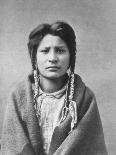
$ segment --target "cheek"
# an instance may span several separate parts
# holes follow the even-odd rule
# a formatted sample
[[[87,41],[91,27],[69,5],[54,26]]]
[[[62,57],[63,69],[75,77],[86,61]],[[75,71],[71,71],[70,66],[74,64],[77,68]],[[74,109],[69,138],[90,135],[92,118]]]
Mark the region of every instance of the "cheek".
[[[42,58],[40,57],[42,56],[37,55],[37,63],[38,69],[40,69],[41,70],[43,62]]]
[[[39,66],[41,64],[40,59],[37,58],[37,65]]]
[[[64,66],[68,68],[70,63],[70,56],[65,57],[62,61]]]
[[[40,64],[44,61],[44,57],[40,54],[37,54],[37,63]]]

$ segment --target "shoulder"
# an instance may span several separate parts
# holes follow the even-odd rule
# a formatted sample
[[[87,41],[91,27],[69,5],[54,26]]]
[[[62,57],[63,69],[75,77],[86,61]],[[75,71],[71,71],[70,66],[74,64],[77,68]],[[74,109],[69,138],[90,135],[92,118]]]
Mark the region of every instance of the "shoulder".
[[[85,93],[84,97],[85,95],[85,100],[88,100],[86,101],[90,100],[90,101],[94,99],[95,101],[96,99],[94,92],[87,86],[86,85]]]
[[[82,79],[79,75],[75,74],[75,92],[77,95],[81,94],[84,100],[85,97],[85,100],[89,100],[96,97],[95,96],[95,95],[93,91],[87,86],[86,85],[83,81]]]
[[[33,98],[32,83],[30,79],[30,75],[24,79],[13,86],[13,87],[10,92],[8,96],[7,101],[5,113],[5,117],[6,119],[8,118],[12,120],[16,116],[20,117],[23,120],[25,120],[27,116],[28,108],[28,107],[32,101]]]
[[[15,104],[15,105],[20,107],[21,106],[22,106],[26,103],[27,97],[30,91],[31,93],[32,91],[32,83],[30,79],[30,74],[29,76],[25,78],[21,81],[14,85],[10,91],[8,100],[8,104],[11,104],[9,103],[14,104]]]
[[[82,80],[82,78],[78,75],[76,73],[75,78],[75,86],[76,84],[75,89],[75,100],[77,104],[78,112],[79,116],[79,120],[83,117],[88,110],[92,107],[92,108],[97,106],[96,102],[96,98],[94,92],[87,86],[86,85]]]
[[[31,78],[32,75],[30,74],[22,80],[15,84],[11,90],[11,93],[18,95],[20,95],[26,92],[27,89],[31,89],[33,84],[33,82]]]

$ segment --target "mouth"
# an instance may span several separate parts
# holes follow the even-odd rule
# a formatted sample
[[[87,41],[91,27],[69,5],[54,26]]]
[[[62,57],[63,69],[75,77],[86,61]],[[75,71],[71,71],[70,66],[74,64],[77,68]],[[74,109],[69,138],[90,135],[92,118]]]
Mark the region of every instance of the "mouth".
[[[45,69],[48,69],[57,70],[61,68],[57,66],[50,66]]]

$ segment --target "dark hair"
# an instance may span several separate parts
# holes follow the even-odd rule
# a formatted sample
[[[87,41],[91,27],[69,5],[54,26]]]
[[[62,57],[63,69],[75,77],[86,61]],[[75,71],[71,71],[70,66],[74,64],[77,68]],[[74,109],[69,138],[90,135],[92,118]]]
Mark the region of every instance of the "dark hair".
[[[70,25],[65,22],[61,21],[58,21],[54,23],[50,25],[51,24],[42,24],[38,26],[30,33],[29,38],[28,47],[29,53],[31,60],[33,69],[35,69],[37,49],[42,39],[48,34],[55,35],[53,36],[58,36],[67,44],[70,54],[70,62],[71,72],[74,72],[75,65],[76,53],[76,37],[74,31]]]

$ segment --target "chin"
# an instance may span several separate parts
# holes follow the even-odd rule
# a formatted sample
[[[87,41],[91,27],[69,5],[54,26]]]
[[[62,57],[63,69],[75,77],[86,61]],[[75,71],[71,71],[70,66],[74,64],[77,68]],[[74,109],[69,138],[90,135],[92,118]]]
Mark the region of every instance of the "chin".
[[[64,78],[67,74],[62,74],[64,75],[56,75],[48,77],[48,79],[52,79],[51,80],[53,79],[54,81],[56,79],[60,79]]]
[[[64,76],[64,73],[63,75],[61,74],[50,74],[46,76],[43,77],[49,79],[54,79],[52,80],[58,79]]]
[[[53,75],[55,76],[49,76],[46,78],[51,79],[57,79],[61,77],[62,76]]]

